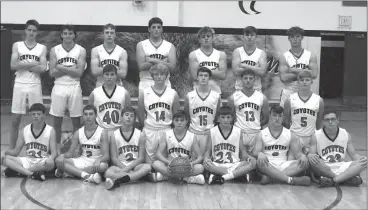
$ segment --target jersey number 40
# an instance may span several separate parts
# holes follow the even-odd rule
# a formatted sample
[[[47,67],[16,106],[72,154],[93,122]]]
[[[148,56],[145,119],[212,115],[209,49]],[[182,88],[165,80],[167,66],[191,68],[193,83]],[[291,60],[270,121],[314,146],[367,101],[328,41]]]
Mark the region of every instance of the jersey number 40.
[[[110,111],[106,111],[106,112],[103,118],[103,122],[105,122],[107,124],[111,124],[111,121],[116,124],[119,122],[119,112],[115,110],[111,111],[111,113],[110,115]]]

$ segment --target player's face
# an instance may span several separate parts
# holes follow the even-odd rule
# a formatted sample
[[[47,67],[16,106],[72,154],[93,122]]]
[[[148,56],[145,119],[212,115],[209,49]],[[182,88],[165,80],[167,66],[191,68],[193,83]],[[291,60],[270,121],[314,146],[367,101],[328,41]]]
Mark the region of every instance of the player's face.
[[[115,72],[105,72],[103,75],[104,82],[107,84],[114,84],[116,83],[117,75]]]
[[[86,124],[91,124],[95,123],[96,118],[96,114],[95,114],[94,110],[84,110],[83,113],[83,119]]]
[[[300,85],[300,89],[310,89],[312,83],[312,79],[308,77],[304,77],[306,78],[300,78],[298,81],[298,82]]]
[[[125,125],[132,125],[135,121],[135,114],[132,112],[125,112],[122,116],[122,123]]]
[[[110,42],[108,43],[114,42],[116,35],[116,34],[115,30],[111,28],[108,28],[104,30],[104,41],[106,42]]]
[[[339,120],[337,116],[336,117],[335,113],[330,113],[325,115],[324,114],[323,124],[325,127],[330,128],[336,128],[338,126]]]
[[[212,46],[213,40],[213,35],[210,33],[205,33],[204,35],[204,33],[199,36],[199,41],[202,47],[203,46]]]
[[[220,125],[226,127],[230,126],[233,119],[232,115],[220,115],[218,119]]]
[[[173,119],[174,128],[179,129],[187,128],[186,127],[188,121],[183,117],[175,117],[177,118]]]
[[[247,33],[249,34],[245,34],[243,35],[244,39],[244,43],[247,45],[251,45],[255,44],[256,40],[256,36],[258,36],[254,33]]]
[[[34,122],[42,122],[44,118],[44,114],[45,115],[42,111],[32,111],[31,114],[33,121]]]
[[[158,23],[155,23],[151,25],[148,30],[150,34],[151,37],[156,37],[154,38],[161,37],[163,30],[163,29],[162,25]]]
[[[61,36],[63,40],[64,43],[70,43],[74,42],[75,36],[75,35],[74,31],[66,29],[64,31],[63,29]]]
[[[159,84],[164,83],[165,83],[165,82],[167,75],[163,72],[157,71],[153,73],[152,76],[153,79],[155,83],[161,83]]]
[[[35,39],[35,38],[38,33],[38,29],[33,25],[29,25],[25,30],[27,40],[28,39]]]
[[[254,84],[255,79],[253,75],[244,75],[242,78],[243,86],[247,88],[251,88],[255,85]]]
[[[274,112],[271,112],[270,117],[271,122],[276,125],[282,125],[284,118],[284,114],[282,113],[279,114]]]
[[[208,84],[209,79],[210,77],[208,73],[206,72],[199,72],[197,78],[197,79],[200,85],[201,84]]]
[[[291,46],[296,47],[302,46],[301,45],[303,38],[303,36],[299,34],[295,34],[297,35],[293,35],[289,37],[288,38],[291,45]]]

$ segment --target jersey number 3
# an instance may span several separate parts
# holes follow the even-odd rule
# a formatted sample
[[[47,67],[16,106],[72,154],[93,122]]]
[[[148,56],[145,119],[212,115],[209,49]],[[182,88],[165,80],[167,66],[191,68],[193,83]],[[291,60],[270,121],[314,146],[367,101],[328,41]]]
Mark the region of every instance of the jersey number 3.
[[[114,109],[111,113],[111,114],[110,116],[110,111],[107,111],[105,114],[103,118],[103,122],[107,123],[105,124],[110,124],[111,122],[111,121],[116,124],[119,122],[119,112],[115,110]]]

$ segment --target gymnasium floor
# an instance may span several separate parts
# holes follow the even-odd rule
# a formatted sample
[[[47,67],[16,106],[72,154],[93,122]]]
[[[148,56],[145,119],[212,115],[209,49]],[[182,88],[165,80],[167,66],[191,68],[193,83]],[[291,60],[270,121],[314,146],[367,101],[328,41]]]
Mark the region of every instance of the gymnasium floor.
[[[81,180],[69,178],[65,179],[50,178],[44,182],[23,178],[5,178],[1,175],[1,209],[367,209],[367,171],[362,174],[364,182],[360,187],[343,186],[319,189],[315,184],[309,187],[291,186],[284,184],[274,184],[263,186],[258,183],[252,183],[248,184],[232,182],[219,186],[205,184],[204,186],[181,183],[167,182],[156,183],[138,182],[122,186],[111,191],[106,191],[103,185],[83,184]],[[347,129],[351,134],[355,148],[360,155],[367,155],[367,112],[343,112],[340,121],[340,126]],[[1,150],[7,150],[9,142],[9,132],[11,124],[10,114],[1,114]],[[66,118],[63,124],[63,130],[71,130],[71,120]],[[29,123],[32,119],[28,116],[22,121],[22,125]],[[47,116],[47,122],[51,123],[51,117]],[[0,172],[4,169],[2,165]]]

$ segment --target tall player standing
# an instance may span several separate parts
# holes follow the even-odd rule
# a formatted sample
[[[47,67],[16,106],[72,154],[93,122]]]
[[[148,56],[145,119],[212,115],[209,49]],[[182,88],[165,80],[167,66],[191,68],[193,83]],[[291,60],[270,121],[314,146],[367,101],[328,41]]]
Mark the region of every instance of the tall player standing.
[[[36,37],[38,33],[39,23],[35,20],[27,20],[25,28],[25,40],[14,43],[12,47],[11,61],[10,66],[12,70],[16,71],[16,76],[13,90],[12,107],[12,123],[10,135],[10,149],[14,148],[18,139],[19,127],[22,117],[22,115],[26,114],[26,101],[28,98],[28,104],[31,105],[35,103],[42,103],[42,91],[40,74],[46,71],[46,67],[47,59],[46,61],[47,47],[36,42]]]
[[[121,79],[125,79],[127,73],[127,60],[128,56],[126,50],[120,46],[115,43],[116,33],[116,28],[113,24],[109,23],[103,26],[103,32],[104,42],[100,45],[93,48],[91,52],[91,71],[94,76],[97,77],[96,86],[97,87],[101,86],[104,82],[103,75],[103,67],[108,64],[112,64],[112,65],[116,66],[117,70],[118,77],[117,82],[118,85],[122,85]]]
[[[262,92],[262,77],[265,75],[267,67],[267,56],[265,52],[256,46],[257,33],[257,29],[252,26],[247,26],[243,31],[243,46],[235,49],[232,56],[232,68],[235,76],[237,76],[235,87],[236,90],[242,90],[242,86],[243,84],[241,80],[241,76],[243,71],[249,70],[253,71],[255,75],[254,89]]]
[[[288,39],[291,45],[291,49],[286,52],[280,57],[279,61],[280,79],[286,87],[282,90],[281,95],[280,102],[280,106],[284,107],[286,99],[290,97],[290,95],[298,91],[299,89],[298,79],[297,77],[299,73],[305,70],[311,71],[312,75],[312,79],[316,79],[318,75],[317,56],[306,49],[302,48],[302,43],[304,32],[304,30],[299,27],[292,27],[287,31]]]
[[[85,68],[86,58],[86,49],[75,43],[76,33],[76,28],[72,25],[63,25],[61,35],[62,43],[52,48],[50,52],[50,76],[55,78],[54,86],[51,95],[51,101],[50,114],[54,116],[54,127],[56,134],[56,140],[57,144],[60,144],[61,138],[61,128],[66,109],[70,110],[69,111],[73,126],[73,133],[80,128],[80,118],[82,115],[83,103],[82,92],[80,84],[80,78],[82,75]]]
[[[198,35],[200,46],[197,50],[193,51],[189,54],[189,70],[192,77],[195,80],[194,85],[194,89],[198,88],[197,74],[197,70],[201,67],[205,67],[211,70],[212,74],[211,80],[209,82],[211,89],[221,94],[221,80],[224,80],[226,78],[227,70],[227,57],[225,52],[217,50],[218,49],[213,48],[213,43],[215,32],[211,27],[205,26],[198,31]]]
[[[142,91],[152,86],[154,82],[149,72],[151,67],[156,64],[163,64],[167,66],[169,70],[169,72],[173,71],[175,69],[177,60],[176,55],[176,49],[173,44],[167,41],[162,38],[163,28],[163,23],[161,19],[157,17],[153,17],[148,23],[149,39],[144,40],[138,43],[136,47],[136,59],[138,67],[140,73],[140,77],[139,90]],[[170,74],[169,73],[166,79],[165,84],[166,86],[171,87],[171,84],[169,80]]]

